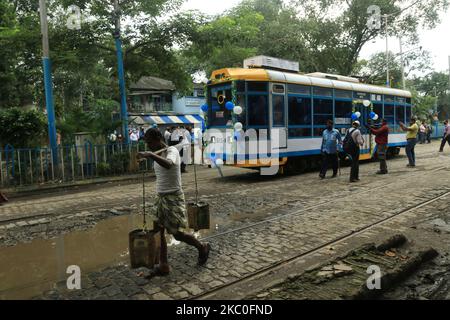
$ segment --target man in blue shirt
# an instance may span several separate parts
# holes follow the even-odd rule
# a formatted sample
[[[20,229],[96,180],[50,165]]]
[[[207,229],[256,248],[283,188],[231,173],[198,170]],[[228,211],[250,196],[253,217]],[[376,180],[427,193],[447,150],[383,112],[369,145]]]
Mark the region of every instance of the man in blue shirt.
[[[332,120],[327,120],[327,127],[323,133],[323,137],[321,149],[322,157],[322,167],[319,177],[324,180],[328,169],[331,163],[333,170],[333,178],[337,177],[338,169],[338,152],[337,143],[342,144],[342,138],[338,130],[334,129],[333,126],[334,124]]]

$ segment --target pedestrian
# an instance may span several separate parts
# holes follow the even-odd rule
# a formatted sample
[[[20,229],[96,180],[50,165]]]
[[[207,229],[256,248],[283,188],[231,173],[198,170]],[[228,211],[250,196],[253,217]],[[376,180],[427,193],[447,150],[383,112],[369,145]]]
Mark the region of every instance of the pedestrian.
[[[139,141],[142,140],[143,140],[145,134],[145,130],[144,127],[140,127],[139,136]]]
[[[419,130],[419,128],[416,122],[416,118],[412,118],[410,122],[410,126],[406,127],[404,123],[400,122],[400,126],[403,131],[407,132],[406,137],[407,140],[406,153],[408,157],[409,163],[406,167],[413,168],[416,166],[415,155],[415,147],[417,143],[417,133]]]
[[[138,143],[139,139],[139,136],[136,130],[133,130],[130,135],[130,140],[132,144],[134,144]]]
[[[180,127],[172,127],[172,130],[170,138],[169,145],[172,146],[178,145],[181,141],[183,136],[181,132]]]
[[[362,136],[360,129],[359,131],[360,126],[360,122],[355,120],[352,124],[352,128],[348,130],[346,137],[344,141],[344,151],[351,157],[352,165],[351,163],[350,182],[352,183],[360,181],[359,176],[359,165],[360,149],[364,144],[364,140]]]
[[[426,124],[426,140],[429,145],[431,142],[431,136],[433,132],[433,128],[431,124]]]
[[[151,152],[140,152],[137,159],[145,159],[150,158],[154,160],[154,169],[156,177],[156,189],[157,195],[155,216],[155,220],[156,231],[160,231],[161,242],[160,257],[160,263],[158,268],[154,270],[150,276],[160,275],[161,276],[168,275],[170,271],[167,252],[167,244],[165,236],[165,230],[177,240],[197,248],[199,254],[198,259],[199,265],[204,265],[207,261],[211,247],[209,243],[201,243],[192,235],[180,231],[187,227],[186,217],[185,198],[182,187],[181,175],[180,170],[181,160],[178,150],[174,146],[168,147],[164,142],[164,138],[161,132],[156,129],[152,128],[146,131],[144,139],[150,151]],[[167,148],[159,156],[153,152]]]
[[[165,143],[168,145],[170,145],[170,144],[169,141],[170,143],[171,132],[172,128],[167,127],[164,134]]]
[[[4,203],[9,201],[7,197],[0,191],[0,206],[4,204]]]
[[[450,128],[448,120],[445,120],[444,123],[444,128],[443,137],[441,143],[440,149],[439,152],[443,152],[444,150],[445,145],[447,142],[450,146]]]
[[[370,128],[371,133],[375,135],[375,141],[377,145],[377,155],[380,162],[380,170],[376,174],[387,174],[388,172],[387,164],[386,159],[389,130],[387,121],[383,118],[381,121],[381,126],[378,130],[373,127]]]
[[[418,143],[422,144],[425,143],[426,131],[426,127],[424,122],[422,122],[419,128],[420,132],[419,130],[419,140],[420,142]]]
[[[327,127],[324,131],[323,134],[321,150],[322,156],[322,168],[319,176],[321,179],[325,179],[328,168],[331,164],[333,170],[333,174],[332,178],[337,177],[338,171],[338,154],[337,143],[342,144],[342,138],[338,130],[334,129],[334,124],[332,120],[327,120]]]

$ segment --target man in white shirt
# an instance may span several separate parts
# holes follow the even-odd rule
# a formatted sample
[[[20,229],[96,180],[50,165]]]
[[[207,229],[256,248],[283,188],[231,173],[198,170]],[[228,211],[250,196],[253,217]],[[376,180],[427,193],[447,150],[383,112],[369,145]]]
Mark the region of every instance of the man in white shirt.
[[[207,261],[211,247],[208,243],[201,244],[194,236],[185,233],[180,230],[187,227],[186,218],[185,199],[182,187],[180,167],[181,163],[179,152],[174,146],[169,147],[163,142],[164,138],[161,132],[157,129],[150,128],[145,134],[144,139],[151,152],[139,152],[138,159],[152,158],[155,162],[154,167],[156,178],[156,190],[158,195],[156,203],[156,210],[155,215],[157,227],[161,234],[160,266],[150,275],[168,275],[170,271],[167,254],[167,244],[165,236],[165,229],[170,234],[178,241],[184,242],[197,248],[199,253],[198,263],[203,266]],[[165,149],[160,156],[154,152]]]
[[[130,135],[130,141],[133,143],[138,143],[139,139],[139,136],[137,132],[135,131],[137,130],[133,130],[131,134]]]
[[[166,128],[164,135],[165,142],[168,146],[169,145],[171,134],[171,132],[172,128]]]
[[[360,127],[360,121],[354,121],[352,127],[349,131],[349,133],[353,142],[353,147],[351,148],[349,153],[352,159],[350,178],[350,182],[352,183],[360,181],[359,176],[359,165],[360,149],[364,144],[364,140],[361,133],[359,129]]]

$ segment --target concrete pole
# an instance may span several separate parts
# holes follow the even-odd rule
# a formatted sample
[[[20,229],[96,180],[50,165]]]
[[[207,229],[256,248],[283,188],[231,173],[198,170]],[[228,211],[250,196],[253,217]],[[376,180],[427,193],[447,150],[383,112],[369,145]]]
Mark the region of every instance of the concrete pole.
[[[402,45],[402,40],[400,36],[399,41],[400,48],[401,64],[401,70],[402,76],[401,74],[402,80],[402,87],[405,91],[406,87],[405,80],[405,66],[403,54]]]
[[[49,52],[48,27],[47,15],[46,0],[39,0],[40,18],[42,39],[43,53],[43,62],[44,82],[45,88],[46,106],[48,122],[48,129],[50,145],[53,153],[53,162],[55,167],[57,167],[58,163],[57,140],[56,133],[55,116],[53,100],[51,62]]]
[[[118,0],[114,0],[115,31],[114,36],[116,49],[118,68],[118,76],[120,93],[121,103],[121,114],[122,126],[124,142],[127,144],[129,143],[128,126],[128,120],[127,103],[126,96],[125,81],[123,61],[122,43],[120,38],[121,34],[120,15],[120,9]]]
[[[390,74],[389,55],[389,51],[388,26],[388,15],[384,15],[385,19],[385,25],[386,43],[386,65],[387,75],[386,86],[388,87],[392,86],[390,84]]]

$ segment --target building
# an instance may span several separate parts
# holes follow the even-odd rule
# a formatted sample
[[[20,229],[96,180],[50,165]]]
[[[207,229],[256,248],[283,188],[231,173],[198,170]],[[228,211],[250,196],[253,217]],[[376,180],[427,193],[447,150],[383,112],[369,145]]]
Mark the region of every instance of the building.
[[[199,115],[200,111],[200,106],[205,103],[204,88],[204,84],[194,84],[194,88],[192,94],[188,96],[180,97],[174,85],[171,81],[155,77],[143,77],[136,83],[131,84],[128,99],[129,127],[133,129],[141,127],[147,128],[156,124],[162,131],[167,127],[184,124],[193,126],[202,124],[203,118]]]

